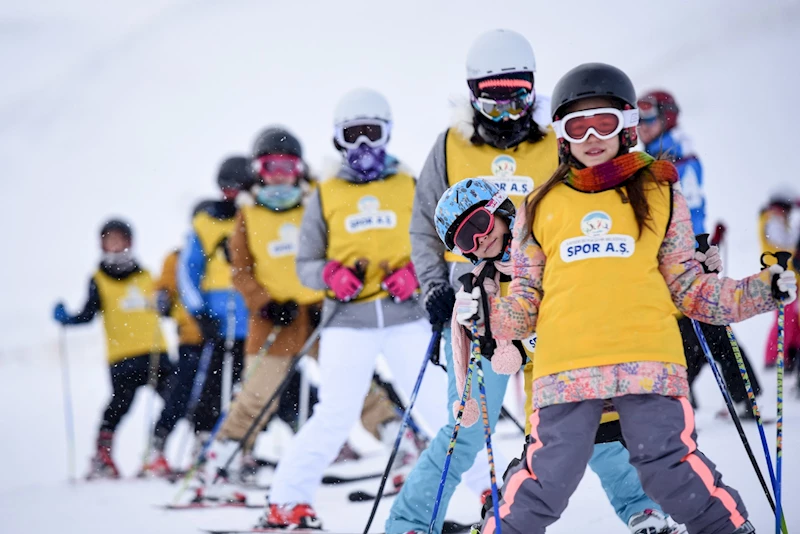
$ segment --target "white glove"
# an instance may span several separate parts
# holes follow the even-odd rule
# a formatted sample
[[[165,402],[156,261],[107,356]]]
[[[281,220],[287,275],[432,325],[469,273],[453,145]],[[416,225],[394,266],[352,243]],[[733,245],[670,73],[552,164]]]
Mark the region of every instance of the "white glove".
[[[472,326],[473,319],[481,330],[484,324],[483,310],[481,305],[481,289],[478,287],[473,288],[472,293],[468,293],[462,288],[455,294],[455,305],[456,319],[458,323],[469,328]]]
[[[694,259],[703,264],[708,271],[709,272],[721,272],[723,267],[718,246],[712,245],[705,253],[695,250]]]
[[[783,269],[784,268],[776,264],[769,267],[769,271],[773,274],[773,280],[777,279],[777,286],[780,291],[788,294],[788,296],[780,301],[782,305],[787,305],[793,302],[797,297],[797,279],[795,273],[791,271]]]

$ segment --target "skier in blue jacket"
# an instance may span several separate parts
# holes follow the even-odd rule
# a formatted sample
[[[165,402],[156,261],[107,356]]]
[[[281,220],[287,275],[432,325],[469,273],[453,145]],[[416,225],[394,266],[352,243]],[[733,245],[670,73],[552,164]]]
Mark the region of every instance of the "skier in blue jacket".
[[[228,239],[234,230],[237,208],[235,201],[237,194],[252,183],[248,160],[244,157],[230,157],[223,162],[218,172],[217,181],[223,196],[222,200],[201,202],[195,209],[192,220],[192,227],[178,262],[178,289],[183,305],[195,319],[202,332],[206,345],[211,344],[212,351],[201,395],[193,416],[195,430],[202,443],[211,430],[220,413],[221,401],[224,371],[223,364],[226,352],[232,355],[231,385],[240,381],[243,364],[243,345],[247,333],[248,313],[243,298],[233,287]]]

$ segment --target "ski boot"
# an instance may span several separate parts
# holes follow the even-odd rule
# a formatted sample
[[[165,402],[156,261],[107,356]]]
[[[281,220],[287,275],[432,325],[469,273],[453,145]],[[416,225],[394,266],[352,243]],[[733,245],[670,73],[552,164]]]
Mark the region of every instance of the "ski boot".
[[[206,462],[203,469],[198,469],[193,486],[194,495],[189,504],[211,503],[246,504],[246,496],[232,487],[236,481],[229,473],[236,472],[237,466],[231,466],[230,470],[225,468],[225,464],[236,449],[238,445],[236,441],[228,440],[221,441],[215,440],[208,451]]]
[[[744,521],[746,522],[733,533],[736,534],[755,534],[755,529],[752,524],[748,521]]]
[[[662,513],[656,510],[647,509],[630,518],[628,525],[632,534],[684,534],[688,531],[681,525],[677,524]]]
[[[172,476],[172,470],[168,463],[164,454],[165,444],[165,439],[155,435],[152,439],[152,446],[147,458],[138,475],[139,478],[151,477],[164,478],[168,478]]]
[[[95,455],[91,460],[90,469],[86,477],[87,480],[103,479],[120,479],[119,471],[112,458],[112,445],[114,434],[110,431],[100,431],[97,440],[97,449]]]
[[[238,471],[238,482],[244,487],[253,486],[257,485],[258,473],[261,467],[254,455],[250,452],[242,454],[241,465]]]
[[[362,457],[350,446],[349,442],[345,442],[340,451],[337,457],[334,461],[334,464],[341,463],[345,463],[349,461],[359,460]]]
[[[322,530],[321,522],[317,517],[316,513],[312,507],[308,504],[286,505],[282,506],[269,503],[266,515],[260,519],[254,529],[274,529],[297,530]]]

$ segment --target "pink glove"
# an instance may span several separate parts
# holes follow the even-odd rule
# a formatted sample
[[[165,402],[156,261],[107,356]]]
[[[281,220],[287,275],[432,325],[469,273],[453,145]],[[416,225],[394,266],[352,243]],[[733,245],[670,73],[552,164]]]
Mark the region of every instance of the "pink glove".
[[[337,261],[331,260],[325,266],[323,270],[322,276],[325,283],[334,293],[337,299],[343,302],[348,302],[356,298],[360,293],[363,288],[363,283],[352,270],[344,266]]]
[[[396,303],[407,301],[414,296],[419,287],[414,268],[413,263],[409,262],[404,266],[388,274],[384,279],[382,283],[382,288],[390,293]]]

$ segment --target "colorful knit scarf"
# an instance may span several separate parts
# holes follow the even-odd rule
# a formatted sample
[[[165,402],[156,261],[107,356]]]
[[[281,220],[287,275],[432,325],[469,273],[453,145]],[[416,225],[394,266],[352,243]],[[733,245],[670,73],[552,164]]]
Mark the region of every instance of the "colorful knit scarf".
[[[617,157],[607,162],[595,166],[582,169],[571,168],[565,180],[568,185],[580,191],[590,193],[605,191],[619,186],[643,168],[648,168],[653,174],[656,180],[671,183],[675,183],[678,179],[678,173],[673,164],[665,160],[656,160],[645,152],[631,152]]]

